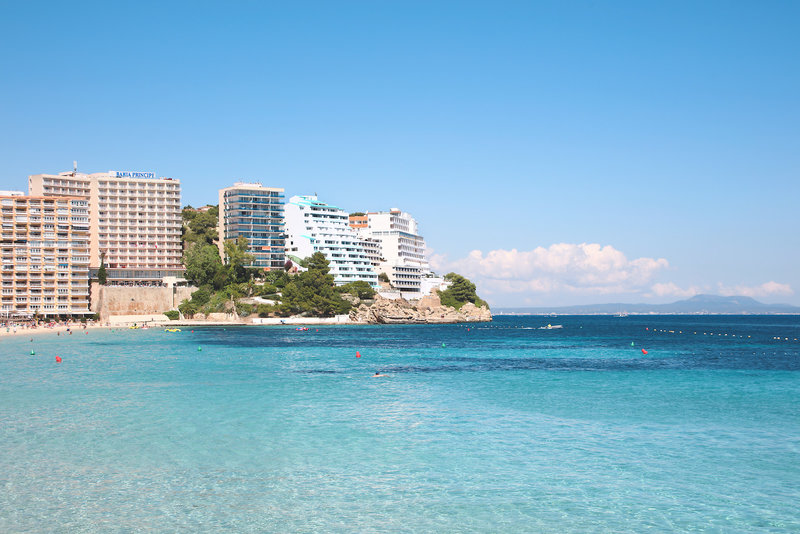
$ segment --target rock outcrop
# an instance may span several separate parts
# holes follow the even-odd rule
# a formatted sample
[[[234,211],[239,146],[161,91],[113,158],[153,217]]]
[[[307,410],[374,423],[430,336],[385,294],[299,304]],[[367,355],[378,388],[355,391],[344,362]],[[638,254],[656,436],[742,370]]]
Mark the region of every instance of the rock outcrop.
[[[442,305],[438,295],[427,296],[415,301],[409,301],[401,298],[395,299],[388,299],[376,295],[375,299],[371,304],[363,303],[352,309],[350,313],[351,321],[364,324],[436,324],[470,322],[487,322],[492,320],[491,312],[484,306],[479,308],[471,303],[465,303],[459,311],[452,307]]]

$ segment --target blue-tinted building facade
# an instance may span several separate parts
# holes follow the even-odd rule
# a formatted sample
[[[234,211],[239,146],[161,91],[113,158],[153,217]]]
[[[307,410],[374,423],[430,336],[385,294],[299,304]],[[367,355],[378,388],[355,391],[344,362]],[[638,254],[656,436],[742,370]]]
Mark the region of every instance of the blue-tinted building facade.
[[[257,183],[236,183],[235,186],[219,190],[219,214],[220,254],[224,261],[224,241],[242,236],[248,240],[249,245],[248,250],[255,258],[252,267],[264,270],[283,269],[285,262],[284,208],[284,190],[280,188],[269,188]]]

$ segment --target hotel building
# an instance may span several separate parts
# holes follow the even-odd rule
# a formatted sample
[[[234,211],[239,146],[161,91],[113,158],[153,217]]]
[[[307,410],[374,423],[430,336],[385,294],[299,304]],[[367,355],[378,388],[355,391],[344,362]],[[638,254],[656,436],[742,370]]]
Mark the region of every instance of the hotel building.
[[[319,201],[316,196],[292,196],[286,206],[286,229],[288,238],[287,253],[302,258],[310,256],[315,252],[323,252],[330,265],[330,272],[334,277],[335,285],[343,285],[350,282],[362,280],[368,282],[372,287],[377,287],[377,276],[355,231],[349,226],[347,213],[338,208]]]
[[[2,257],[2,295],[0,301],[0,317],[17,318],[31,317],[38,313],[40,317],[76,316],[92,314],[89,308],[89,220],[88,200],[83,197],[50,197],[14,195],[0,195],[0,211],[2,219],[2,232],[0,239],[0,253]]]
[[[430,268],[425,256],[425,242],[423,237],[418,234],[418,226],[416,220],[410,215],[397,209],[393,209],[388,212],[371,212],[366,214],[366,225],[360,220],[350,219],[350,224],[356,228],[360,238],[365,241],[379,243],[380,257],[376,267],[378,273],[385,272],[391,284],[401,292],[418,293],[425,292],[422,282],[423,277],[430,273]]]
[[[102,255],[110,283],[124,283],[160,281],[166,277],[182,277],[184,270],[182,263],[180,181],[170,178],[157,178],[152,172],[110,172],[88,174],[67,172],[54,175],[42,174],[28,176],[30,195],[48,197],[80,197],[89,201],[89,262],[94,275],[100,265]]]
[[[220,257],[225,259],[224,242],[242,236],[248,240],[248,251],[255,259],[251,266],[267,271],[285,268],[284,209],[284,189],[265,187],[258,183],[237,182],[234,186],[219,190],[219,225],[218,223]]]

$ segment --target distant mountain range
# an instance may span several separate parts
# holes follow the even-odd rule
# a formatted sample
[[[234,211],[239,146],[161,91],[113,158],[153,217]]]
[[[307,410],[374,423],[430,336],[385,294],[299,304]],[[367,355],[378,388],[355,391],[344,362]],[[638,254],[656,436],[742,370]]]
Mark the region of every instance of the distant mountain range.
[[[492,310],[493,314],[541,315],[552,314],[575,315],[636,314],[800,314],[800,307],[786,304],[765,304],[744,296],[735,296],[727,297],[712,295],[697,295],[691,298],[667,304],[634,304],[616,303],[568,306],[542,307],[498,308]]]

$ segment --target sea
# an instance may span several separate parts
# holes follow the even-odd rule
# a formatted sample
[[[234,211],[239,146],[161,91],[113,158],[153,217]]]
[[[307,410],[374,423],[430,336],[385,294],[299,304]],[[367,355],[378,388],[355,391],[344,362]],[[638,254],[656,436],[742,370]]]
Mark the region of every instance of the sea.
[[[0,532],[726,532],[800,532],[800,316],[497,316],[492,323],[447,325],[324,326],[301,330],[288,326],[182,328],[181,332],[111,328],[0,339]]]

